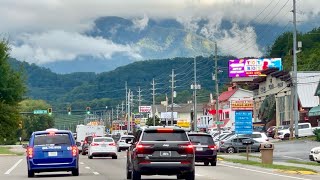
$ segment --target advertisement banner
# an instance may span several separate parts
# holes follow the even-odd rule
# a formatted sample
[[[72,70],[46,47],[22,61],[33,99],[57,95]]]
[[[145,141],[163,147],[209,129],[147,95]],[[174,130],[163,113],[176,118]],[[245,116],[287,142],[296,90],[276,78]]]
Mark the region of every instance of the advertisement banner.
[[[253,102],[254,104],[253,100],[234,100],[236,101],[231,101],[231,108],[233,111],[240,110],[253,110],[254,105]]]
[[[252,111],[236,111],[235,114],[235,130],[236,134],[252,134],[253,130],[252,113]]]
[[[139,106],[139,112],[146,113],[144,112],[148,113],[151,112],[152,108],[151,106]]]
[[[278,70],[282,70],[282,63],[281,58],[262,58],[258,59],[241,59],[229,60],[229,77],[232,78],[243,77],[262,76],[266,76],[263,74],[261,74],[261,71],[270,68],[275,67],[280,69]]]

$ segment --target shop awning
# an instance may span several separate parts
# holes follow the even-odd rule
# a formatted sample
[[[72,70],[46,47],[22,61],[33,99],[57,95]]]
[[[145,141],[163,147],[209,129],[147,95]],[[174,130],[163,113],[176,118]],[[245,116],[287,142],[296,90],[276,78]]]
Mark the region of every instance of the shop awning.
[[[311,108],[308,114],[308,116],[320,116],[320,106],[316,106],[316,107]]]

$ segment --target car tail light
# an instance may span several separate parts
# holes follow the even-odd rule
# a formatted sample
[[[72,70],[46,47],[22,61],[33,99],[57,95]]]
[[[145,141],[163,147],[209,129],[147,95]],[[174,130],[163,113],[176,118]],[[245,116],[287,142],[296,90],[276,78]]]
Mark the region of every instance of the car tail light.
[[[99,144],[97,143],[91,143],[91,146],[99,146]]]
[[[85,141],[84,140],[84,144],[87,144],[89,142]]]
[[[173,129],[167,128],[159,128],[158,127],[157,132],[162,133],[169,133],[173,132]]]
[[[150,148],[154,146],[153,144],[138,144],[136,147],[136,153],[139,154],[149,154],[151,153]]]
[[[75,156],[73,157],[77,156],[78,152],[78,150],[77,146],[72,146],[71,148],[72,152],[72,156]]]
[[[194,146],[190,143],[186,144],[181,144],[180,143],[179,148],[181,148],[183,153],[192,154],[194,153]]]
[[[27,150],[27,157],[29,158],[33,158],[33,148],[32,147],[28,147]]]
[[[181,161],[181,164],[190,164],[190,161]]]
[[[208,148],[212,150],[216,150],[218,148],[214,145],[208,145]]]
[[[113,143],[108,144],[111,146],[115,146],[117,144]]]
[[[138,163],[140,164],[150,164],[150,161],[146,160],[143,160]]]

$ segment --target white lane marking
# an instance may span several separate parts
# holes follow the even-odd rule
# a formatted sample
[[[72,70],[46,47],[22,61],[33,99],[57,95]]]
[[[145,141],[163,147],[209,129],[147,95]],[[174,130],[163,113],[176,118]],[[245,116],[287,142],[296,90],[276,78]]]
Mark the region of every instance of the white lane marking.
[[[195,176],[200,176],[200,177],[205,175],[195,174]]]
[[[219,164],[222,166],[233,168],[237,169],[241,169],[243,170],[255,172],[260,173],[271,175],[276,176],[288,178],[294,179],[305,180],[312,180],[310,179],[302,178],[298,177],[290,176],[278,174],[266,172],[257,170],[244,168],[240,167],[233,166],[224,164]]]
[[[93,172],[94,175],[99,175],[99,173],[97,172]]]
[[[82,165],[85,163],[81,162],[79,163]]]
[[[87,166],[84,168],[89,169],[91,168]]]
[[[14,164],[11,168],[4,173],[4,174],[8,175],[21,163],[23,159],[20,159],[19,161]]]
[[[291,159],[295,159],[305,161],[304,159],[294,157],[288,156],[283,156],[283,157]]]

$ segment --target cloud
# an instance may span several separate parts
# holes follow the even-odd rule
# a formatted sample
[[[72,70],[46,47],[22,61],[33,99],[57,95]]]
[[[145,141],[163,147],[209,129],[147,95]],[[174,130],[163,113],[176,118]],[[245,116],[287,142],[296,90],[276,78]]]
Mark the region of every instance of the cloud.
[[[148,25],[149,19],[147,15],[145,13],[144,16],[142,19],[136,18],[132,20],[134,27],[135,28],[141,30],[142,30]]]
[[[116,53],[122,53],[133,58],[138,59],[142,58],[138,50],[139,49],[135,49],[128,45],[121,45],[113,43],[112,41],[97,37],[97,38],[90,37],[83,35],[79,33],[71,32],[61,31],[55,30],[57,31],[51,31],[44,33],[24,34],[18,37],[12,46],[11,56],[20,60],[24,60],[33,63],[39,64],[43,64],[55,61],[72,60],[80,56],[91,56],[100,58],[105,59],[109,59]]]

